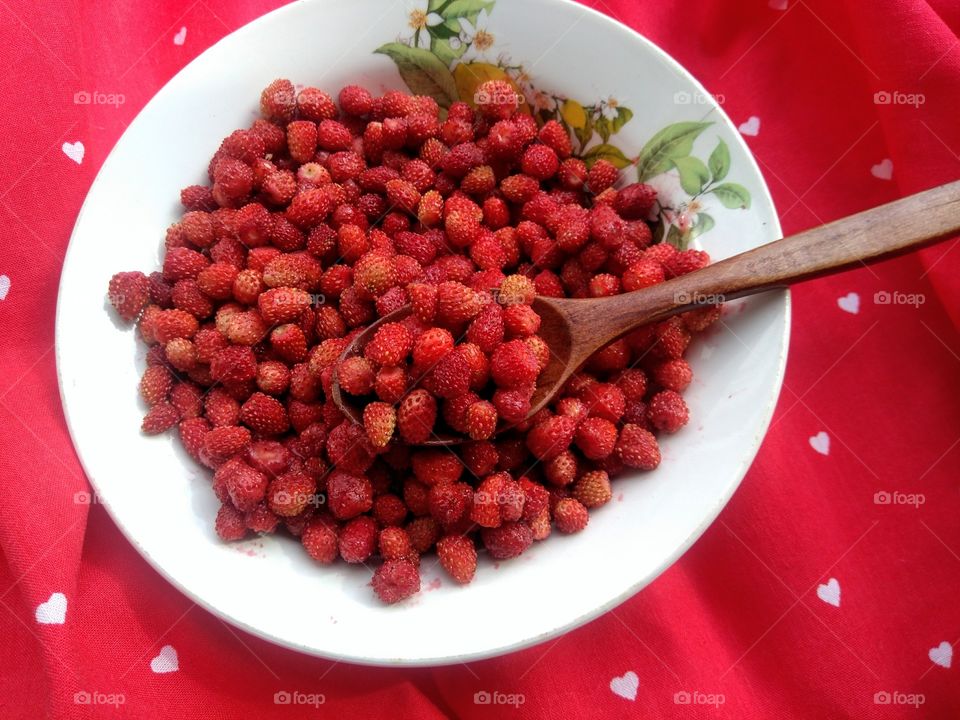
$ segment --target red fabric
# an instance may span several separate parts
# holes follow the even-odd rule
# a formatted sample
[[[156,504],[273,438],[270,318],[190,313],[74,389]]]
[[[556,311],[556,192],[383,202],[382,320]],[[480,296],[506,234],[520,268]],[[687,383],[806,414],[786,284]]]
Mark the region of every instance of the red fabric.
[[[477,690],[523,693],[525,717],[909,717],[944,718],[960,715],[960,656],[948,668],[931,662],[930,650],[960,640],[960,548],[956,481],[960,471],[960,251],[952,241],[891,263],[800,286],[794,293],[794,327],[788,372],[776,417],[756,462],[733,500],[700,541],[646,591],[587,626],[527,651],[463,666],[415,670],[374,669],[304,657],[229,628],[170,587],[138,556],[100,507],[74,504],[73,494],[88,487],[65,429],[56,382],[53,346],[57,277],[76,214],[102,160],[139,109],[172,75],[213,42],[279,3],[194,0],[146,3],[0,1],[3,103],[0,107],[0,271],[11,283],[0,309],[3,337],[0,347],[0,471],[7,489],[0,510],[0,714],[4,717],[291,717],[291,709],[272,703],[277,690],[324,694],[323,711],[339,717],[408,716],[490,717],[494,709],[473,703]],[[655,40],[704,82],[738,124],[759,117],[759,133],[747,138],[769,182],[788,233],[960,176],[960,6],[951,0],[740,0],[689,0],[678,3],[595,0],[595,6]],[[68,601],[64,624],[37,624],[35,609],[59,591]],[[82,90],[124,94],[123,105],[76,105],[73,94]],[[179,671],[156,675],[149,664],[165,644],[177,648]],[[924,494],[923,506],[874,504],[879,490]],[[879,291],[923,294],[922,307],[876,304]],[[923,695],[921,709],[874,702],[877,692]],[[873,102],[880,91],[924,94],[920,107]],[[123,705],[77,705],[75,692],[123,694]],[[630,671],[639,681],[635,701],[614,694],[610,681]],[[677,704],[677,692],[724,696],[720,706]],[[60,145],[79,140],[86,146],[82,165],[67,158]],[[830,439],[829,454],[817,453],[809,440],[822,432]],[[842,588],[839,608],[819,598],[830,596],[830,577]],[[860,299],[856,315],[837,305],[852,292]],[[892,161],[891,180],[871,173],[884,159]],[[188,29],[182,46],[172,40],[181,27]]]

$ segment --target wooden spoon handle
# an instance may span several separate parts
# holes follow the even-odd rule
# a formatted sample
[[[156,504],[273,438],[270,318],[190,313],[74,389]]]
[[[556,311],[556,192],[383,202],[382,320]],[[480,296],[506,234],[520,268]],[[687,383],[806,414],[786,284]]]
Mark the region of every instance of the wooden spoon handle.
[[[859,263],[865,264],[894,256],[960,233],[960,181],[955,181],[753,249],[697,271],[634,293],[623,294],[604,301],[602,313],[594,321],[603,321],[611,340],[643,324],[661,319],[696,306],[721,302],[833,273]]]

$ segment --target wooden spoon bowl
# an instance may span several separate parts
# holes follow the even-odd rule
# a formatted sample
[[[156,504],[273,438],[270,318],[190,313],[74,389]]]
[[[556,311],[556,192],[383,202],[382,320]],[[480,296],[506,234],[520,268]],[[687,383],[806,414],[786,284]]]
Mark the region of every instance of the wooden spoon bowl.
[[[546,406],[569,379],[595,352],[636,328],[705,305],[720,303],[889,258],[960,233],[960,180],[752,249],[697,271],[630,293],[595,299],[566,299],[537,296],[532,306],[542,319],[539,333],[551,351],[550,361],[541,373],[528,417]],[[368,327],[347,346],[339,361],[359,353],[382,323],[399,321],[411,313],[409,305],[385,316]],[[333,400],[355,422],[362,422],[362,410],[346,400],[334,376]],[[452,445],[468,440],[464,437],[443,434],[421,443],[429,446]],[[511,427],[504,423],[497,432]]]

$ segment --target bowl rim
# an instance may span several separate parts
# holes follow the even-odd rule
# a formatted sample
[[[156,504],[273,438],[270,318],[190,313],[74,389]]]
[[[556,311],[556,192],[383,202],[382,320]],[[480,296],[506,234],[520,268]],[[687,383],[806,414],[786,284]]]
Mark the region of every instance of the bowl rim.
[[[715,520],[739,487],[757,455],[771,423],[784,381],[791,332],[792,298],[789,288],[770,292],[782,299],[783,325],[775,381],[758,430],[741,463],[713,508],[675,549],[663,559],[651,573],[632,584],[618,595],[565,623],[538,635],[490,649],[453,655],[422,658],[386,658],[327,652],[270,634],[237,618],[198,595],[168,572],[137,539],[134,531],[122,522],[105,496],[101,496],[82,449],[76,441],[74,423],[66,398],[62,371],[63,299],[65,271],[76,248],[74,238],[94,190],[102,180],[102,170],[114,155],[123,150],[131,125],[155,102],[162,92],[209,52],[230,38],[255,31],[257,24],[265,18],[293,12],[301,6],[318,0],[296,0],[259,16],[225,35],[197,55],[157,90],[118,139],[105,158],[88,190],[75,222],[62,264],[55,317],[55,353],[57,381],[63,414],[74,450],[88,482],[98,495],[98,500],[123,536],[161,577],[189,599],[215,617],[270,643],[314,657],[375,667],[436,667],[497,657],[532,647],[582,626],[624,603],[654,581],[677,561],[702,535]],[[571,0],[533,0],[565,5],[586,13],[614,32],[627,32],[657,58],[690,83],[706,97],[713,97],[696,77],[662,48],[633,28],[595,9]],[[719,104],[714,101],[713,108],[721,126],[729,130],[757,178],[763,200],[770,205],[770,228],[777,237],[783,236],[778,213],[768,184],[752,152],[736,126]]]

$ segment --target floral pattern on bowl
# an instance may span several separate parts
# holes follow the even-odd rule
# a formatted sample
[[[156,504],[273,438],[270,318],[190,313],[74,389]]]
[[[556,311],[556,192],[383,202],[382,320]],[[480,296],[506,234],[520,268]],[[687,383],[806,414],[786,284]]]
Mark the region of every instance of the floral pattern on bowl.
[[[603,158],[621,170],[634,167],[637,181],[657,187],[659,200],[650,218],[654,225],[654,242],[665,241],[682,249],[715,226],[717,220],[706,210],[715,208],[714,199],[725,209],[750,209],[750,192],[737,182],[724,182],[731,168],[730,150],[721,137],[706,162],[692,154],[694,142],[712,122],[686,121],[670,124],[653,135],[636,154],[627,153],[612,140],[635,114],[612,96],[588,104],[537,87],[524,65],[502,52],[490,63],[488,53],[494,49],[496,37],[483,26],[497,0],[427,0],[426,8],[416,8],[409,13],[410,35],[383,45],[374,52],[391,57],[410,92],[433,97],[444,110],[458,100],[476,107],[477,89],[485,80],[507,81],[523,100],[520,111],[533,115],[539,124],[556,119],[574,139],[574,155],[584,160],[588,167]]]

